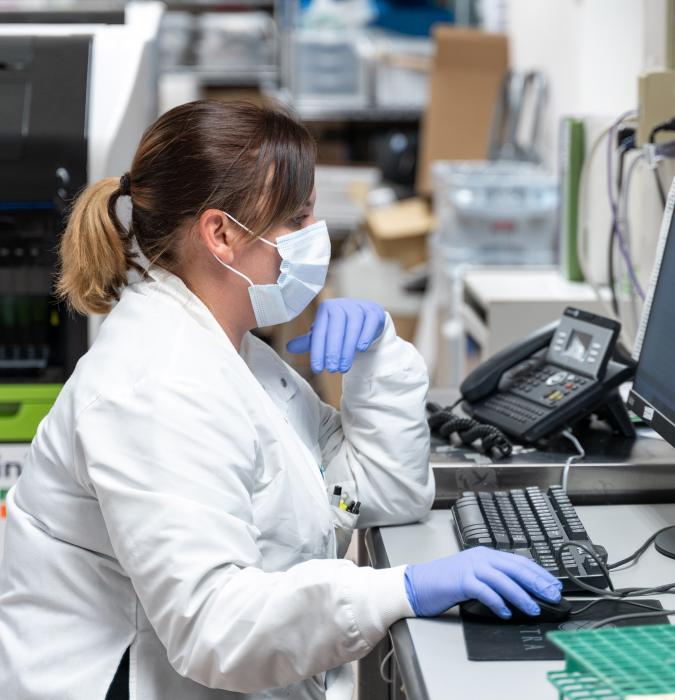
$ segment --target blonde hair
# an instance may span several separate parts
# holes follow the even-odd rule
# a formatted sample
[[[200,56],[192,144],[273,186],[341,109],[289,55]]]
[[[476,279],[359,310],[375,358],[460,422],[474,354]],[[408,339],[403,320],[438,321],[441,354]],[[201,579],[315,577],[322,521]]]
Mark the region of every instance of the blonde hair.
[[[127,283],[129,268],[141,268],[136,262],[130,234],[123,229],[115,211],[117,200],[122,193],[119,178],[106,178],[87,187],[77,198],[71,211],[66,229],[60,243],[59,255],[60,267],[57,285],[57,295],[67,301],[70,307],[82,314],[95,313],[106,313],[119,297],[120,291]]]

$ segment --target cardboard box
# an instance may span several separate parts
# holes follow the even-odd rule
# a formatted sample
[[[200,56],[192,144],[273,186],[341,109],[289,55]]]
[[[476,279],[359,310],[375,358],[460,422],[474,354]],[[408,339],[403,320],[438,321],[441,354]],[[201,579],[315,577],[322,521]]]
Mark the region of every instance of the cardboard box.
[[[417,173],[417,188],[420,193],[428,195],[432,191],[431,164],[432,160],[465,160],[484,159],[487,154],[491,124],[501,82],[508,66],[508,43],[506,35],[485,33],[477,30],[462,29],[449,25],[437,25],[433,32],[436,45],[431,74],[429,104],[422,123]]]
[[[366,223],[374,249],[381,258],[398,260],[406,270],[427,260],[426,238],[434,223],[428,203],[419,198],[412,198],[385,206],[372,209],[366,214]]]

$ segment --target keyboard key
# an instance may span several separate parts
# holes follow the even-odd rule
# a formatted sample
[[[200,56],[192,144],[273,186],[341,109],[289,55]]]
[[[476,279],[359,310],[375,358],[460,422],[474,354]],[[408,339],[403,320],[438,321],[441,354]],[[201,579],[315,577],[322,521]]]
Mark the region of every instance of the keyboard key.
[[[482,512],[477,504],[466,503],[456,506],[456,511],[460,521],[460,527],[465,528],[474,524],[479,524],[483,525],[485,522]]]
[[[514,548],[513,553],[517,555],[522,556],[533,561],[534,561],[534,558],[532,554],[529,549],[521,548]]]
[[[592,574],[602,574],[602,568],[592,560],[588,559],[584,563],[583,565],[587,573]]]
[[[509,537],[506,533],[494,533],[495,544],[497,549],[506,550],[510,549],[510,545],[511,545]]]
[[[594,548],[573,505],[560,487],[553,486],[545,494],[539,487],[493,492],[483,491],[479,493],[465,492],[452,508],[456,525],[461,534],[462,546],[466,548],[483,545],[519,554],[537,562],[562,581],[564,592],[579,590],[560,566],[558,557],[572,574],[593,585],[604,588],[607,584],[600,567],[584,553],[576,548],[563,548],[559,554],[558,549],[568,541],[578,541],[589,547]],[[521,417],[526,414],[517,407]]]
[[[463,532],[468,535],[471,534],[475,534],[485,532],[489,532],[488,528],[483,525],[476,524],[463,528]]]

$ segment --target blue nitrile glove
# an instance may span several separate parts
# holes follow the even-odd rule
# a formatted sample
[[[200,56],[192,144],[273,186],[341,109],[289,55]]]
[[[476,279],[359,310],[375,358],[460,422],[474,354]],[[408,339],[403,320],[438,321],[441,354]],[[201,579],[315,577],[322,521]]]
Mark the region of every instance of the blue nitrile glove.
[[[320,304],[313,324],[309,333],[292,339],[286,346],[290,353],[303,353],[310,352],[310,367],[317,374],[325,369],[331,372],[346,372],[350,370],[357,351],[365,352],[381,334],[384,328],[386,318],[384,309],[379,305],[369,301],[341,298],[324,301]]]
[[[422,617],[436,616],[462,601],[477,599],[503,619],[512,616],[505,604],[505,600],[530,615],[539,615],[540,609],[526,591],[534,593],[537,597],[552,602],[560,601],[562,584],[546,570],[525,557],[480,546],[465,550],[457,554],[422,564],[407,566],[405,573],[405,583],[408,599],[416,615]]]

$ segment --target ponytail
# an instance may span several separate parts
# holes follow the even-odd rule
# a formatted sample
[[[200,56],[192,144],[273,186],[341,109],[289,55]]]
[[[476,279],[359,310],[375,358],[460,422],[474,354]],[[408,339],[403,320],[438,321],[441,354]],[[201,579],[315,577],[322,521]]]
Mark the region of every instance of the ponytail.
[[[66,229],[61,240],[59,252],[60,268],[57,284],[57,295],[68,302],[70,307],[82,314],[95,313],[106,313],[119,297],[120,291],[127,283],[129,268],[139,269],[132,247],[132,238],[123,228],[116,214],[116,202],[122,194],[119,178],[106,178],[87,187],[77,198],[71,211]]]

